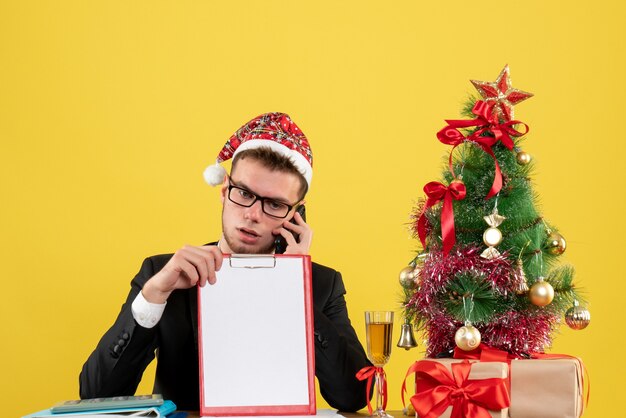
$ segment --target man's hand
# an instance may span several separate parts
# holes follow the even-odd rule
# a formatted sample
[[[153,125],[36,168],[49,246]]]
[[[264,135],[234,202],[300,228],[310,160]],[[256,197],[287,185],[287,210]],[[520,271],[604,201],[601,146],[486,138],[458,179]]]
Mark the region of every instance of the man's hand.
[[[147,281],[142,290],[142,294],[148,302],[161,304],[165,303],[170,294],[177,289],[185,289],[190,288],[198,284],[203,287],[208,283],[213,285],[216,281],[216,276],[215,272],[221,269],[223,258],[222,251],[216,246],[194,246],[186,245],[176,252],[162,270]]]
[[[296,224],[289,221],[285,221],[282,226],[282,227],[273,231],[274,235],[281,235],[285,238],[287,246],[286,247],[285,254],[289,254],[308,255],[311,245],[313,232],[303,219],[301,215],[297,212],[295,212],[294,217]],[[294,234],[298,234],[298,241],[296,241]]]

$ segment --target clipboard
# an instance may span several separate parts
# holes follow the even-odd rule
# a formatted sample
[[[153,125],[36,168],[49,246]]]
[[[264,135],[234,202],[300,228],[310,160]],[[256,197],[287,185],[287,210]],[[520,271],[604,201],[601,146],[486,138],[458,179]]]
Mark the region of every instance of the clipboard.
[[[200,416],[277,415],[312,415],[316,414],[315,395],[315,358],[313,334],[313,316],[310,256],[296,255],[225,255],[221,269],[217,273],[217,283],[198,289],[198,332],[200,379]]]

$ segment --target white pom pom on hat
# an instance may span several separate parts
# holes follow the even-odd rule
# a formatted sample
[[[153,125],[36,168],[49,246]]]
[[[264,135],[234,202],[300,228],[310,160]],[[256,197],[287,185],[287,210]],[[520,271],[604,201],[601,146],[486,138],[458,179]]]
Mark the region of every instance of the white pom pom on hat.
[[[312,155],[310,146],[307,138],[287,114],[276,112],[259,115],[244,125],[231,136],[220,152],[214,164],[206,168],[203,174],[206,182],[214,187],[222,183],[226,172],[221,163],[230,159],[243,150],[263,147],[267,147],[289,158],[310,186],[312,177]]]
[[[203,177],[208,184],[212,186],[216,186],[220,184],[224,181],[224,178],[227,173],[223,166],[218,162],[210,166],[206,167],[203,173]]]

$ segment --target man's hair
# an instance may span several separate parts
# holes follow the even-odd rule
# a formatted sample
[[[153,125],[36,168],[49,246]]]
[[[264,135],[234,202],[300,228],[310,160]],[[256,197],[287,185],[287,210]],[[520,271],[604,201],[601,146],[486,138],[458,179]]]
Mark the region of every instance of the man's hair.
[[[308,184],[305,178],[295,166],[290,157],[286,156],[275,151],[268,147],[260,146],[262,147],[253,148],[244,150],[237,153],[233,159],[231,170],[231,173],[234,172],[238,161],[247,158],[259,162],[271,171],[276,171],[293,174],[297,176],[300,182],[299,197],[300,201],[305,196],[308,190]]]

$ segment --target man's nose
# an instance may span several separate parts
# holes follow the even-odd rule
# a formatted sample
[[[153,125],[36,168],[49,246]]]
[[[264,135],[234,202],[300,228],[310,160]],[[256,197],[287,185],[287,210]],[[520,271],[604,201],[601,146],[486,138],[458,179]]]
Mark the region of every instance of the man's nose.
[[[263,213],[262,206],[262,201],[260,200],[256,200],[250,207],[246,208],[245,214],[244,215],[246,219],[251,219],[249,220],[257,221],[261,218]]]

